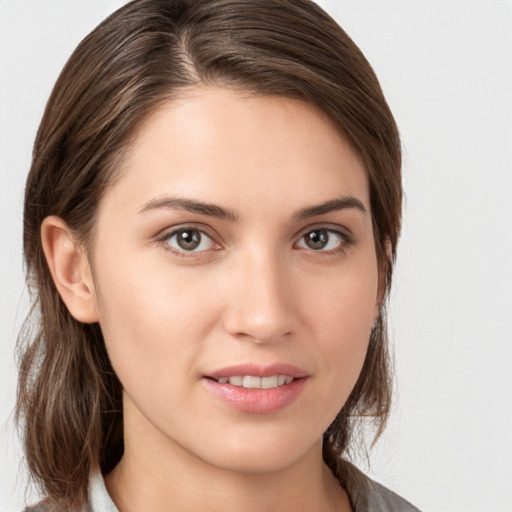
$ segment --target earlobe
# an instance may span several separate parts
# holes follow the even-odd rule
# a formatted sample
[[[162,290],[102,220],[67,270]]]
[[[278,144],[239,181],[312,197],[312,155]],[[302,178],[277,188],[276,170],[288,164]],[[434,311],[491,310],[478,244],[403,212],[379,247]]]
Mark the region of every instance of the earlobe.
[[[97,305],[93,282],[87,255],[75,238],[66,223],[60,217],[50,216],[44,219],[41,228],[41,235],[43,250],[55,285],[62,299],[66,305],[71,315],[77,320],[84,323],[92,323],[98,321]]]

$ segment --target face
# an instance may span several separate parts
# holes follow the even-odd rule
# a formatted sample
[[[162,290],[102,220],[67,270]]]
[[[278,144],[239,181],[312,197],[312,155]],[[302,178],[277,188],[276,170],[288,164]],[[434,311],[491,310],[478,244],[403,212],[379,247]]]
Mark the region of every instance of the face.
[[[143,125],[121,168],[119,178],[102,199],[91,257],[99,320],[112,364],[123,386],[126,443],[136,439],[153,453],[170,454],[180,451],[217,467],[247,471],[275,471],[319,450],[322,435],[344,404],[362,368],[372,325],[378,312],[378,276],[366,174],[360,160],[325,117],[311,106],[291,99],[251,96],[220,88],[204,87],[188,90],[181,98],[164,105]]]

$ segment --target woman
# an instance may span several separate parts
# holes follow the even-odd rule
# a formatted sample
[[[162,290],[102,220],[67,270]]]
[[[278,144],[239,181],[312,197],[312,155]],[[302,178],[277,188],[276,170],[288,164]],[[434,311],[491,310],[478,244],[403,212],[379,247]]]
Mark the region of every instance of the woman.
[[[380,435],[389,412],[390,383],[384,311],[400,228],[401,199],[400,144],[396,126],[371,67],[349,37],[318,6],[306,0],[135,0],[112,15],[81,43],[65,67],[50,98],[35,142],[34,157],[26,188],[24,247],[29,281],[35,293],[38,331],[21,335],[24,343],[17,414],[23,425],[28,467],[47,498],[34,510],[355,510],[416,510],[413,506],[363,475],[345,460],[359,417],[373,417]]]

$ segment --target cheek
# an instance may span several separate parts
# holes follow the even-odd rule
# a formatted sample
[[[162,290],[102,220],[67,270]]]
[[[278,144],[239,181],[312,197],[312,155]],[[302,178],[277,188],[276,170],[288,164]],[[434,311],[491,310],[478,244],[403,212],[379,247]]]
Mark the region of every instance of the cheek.
[[[142,379],[149,378],[154,382],[158,370],[164,368],[174,373],[190,366],[183,363],[195,357],[214,317],[211,307],[207,305],[212,302],[204,291],[201,303],[201,315],[198,314],[198,297],[201,296],[200,281],[178,272],[171,276],[168,269],[160,265],[139,261],[137,257],[120,257],[96,262],[97,269],[96,276],[100,323],[110,358],[123,384],[129,385],[123,377],[131,379],[135,376]],[[113,252],[105,251],[108,255]]]
[[[372,327],[375,320],[377,310],[378,278],[377,268],[371,259],[359,268],[348,268],[324,284],[321,290],[308,298],[310,323],[316,327],[315,336],[322,348],[325,374],[330,376],[334,388],[340,390],[339,400],[346,400],[360,373],[366,354]]]
[[[327,363],[332,367],[339,368],[345,375],[359,373],[366,354],[373,321],[374,303],[363,296],[359,302],[353,294],[350,298],[341,297],[331,305],[331,312],[324,314],[323,323],[324,334],[320,338],[325,340],[326,345],[325,349],[328,355]]]
[[[344,267],[322,277],[320,283],[313,280],[304,284],[304,288],[309,290],[308,294],[303,294],[308,302],[307,309],[313,312],[313,317],[317,317],[319,326],[332,331],[333,336],[336,332],[344,338],[350,338],[352,333],[354,339],[360,339],[361,334],[369,332],[378,312],[378,275],[377,266],[374,256],[370,252],[365,258],[355,259]]]

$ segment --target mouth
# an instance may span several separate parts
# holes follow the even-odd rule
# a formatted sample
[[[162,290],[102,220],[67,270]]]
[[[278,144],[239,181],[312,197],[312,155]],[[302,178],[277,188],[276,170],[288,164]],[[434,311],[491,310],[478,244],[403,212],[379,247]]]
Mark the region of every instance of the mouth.
[[[236,387],[242,387],[248,389],[271,389],[290,384],[295,380],[295,377],[288,375],[275,375],[266,377],[262,377],[250,375],[235,375],[237,376],[221,377],[211,380],[214,380],[220,384],[229,384]]]
[[[204,375],[203,382],[211,394],[231,407],[243,412],[260,414],[273,413],[286,408],[296,401],[302,393],[309,378],[309,373],[294,366],[286,364],[277,364],[265,367],[251,364],[246,365],[239,365],[217,370],[208,375]]]

